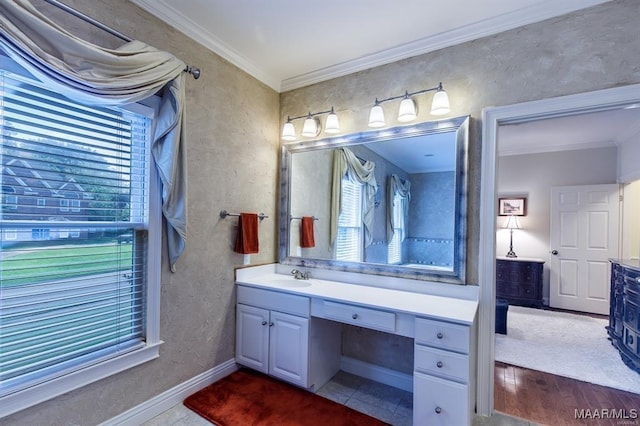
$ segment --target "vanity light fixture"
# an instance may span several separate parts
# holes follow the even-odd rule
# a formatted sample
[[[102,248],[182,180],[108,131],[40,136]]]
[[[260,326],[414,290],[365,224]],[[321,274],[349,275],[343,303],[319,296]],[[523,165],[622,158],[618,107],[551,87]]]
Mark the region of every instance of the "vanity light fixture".
[[[368,125],[371,127],[382,127],[386,125],[383,109],[380,105],[385,102],[402,98],[400,105],[397,119],[401,122],[409,122],[413,120],[417,117],[417,106],[412,97],[413,96],[433,91],[435,92],[432,102],[431,111],[431,115],[442,115],[447,114],[450,110],[449,101],[447,93],[443,88],[441,83],[436,87],[422,90],[410,93],[405,90],[405,94],[380,100],[377,97],[374,104],[370,112]]]
[[[309,112],[308,114],[295,117],[287,117],[287,120],[283,127],[282,134],[282,139],[288,141],[292,141],[296,139],[296,133],[293,121],[305,118],[301,135],[309,138],[318,136],[321,132],[322,126],[317,116],[328,114],[325,124],[324,132],[330,134],[335,134],[340,132],[339,120],[332,106],[330,110],[314,113]]]

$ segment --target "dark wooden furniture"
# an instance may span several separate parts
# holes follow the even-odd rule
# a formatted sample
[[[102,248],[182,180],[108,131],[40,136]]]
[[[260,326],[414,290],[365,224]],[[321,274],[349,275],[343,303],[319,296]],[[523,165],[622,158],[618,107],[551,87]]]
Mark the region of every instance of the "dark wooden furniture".
[[[638,261],[611,260],[610,314],[609,319],[608,333],[613,346],[617,348],[624,363],[632,369],[640,373],[640,329],[640,265]]]
[[[540,259],[526,258],[501,258],[496,259],[496,299],[506,299],[510,305],[531,306],[538,307],[542,307],[542,286],[543,268],[544,260]]]

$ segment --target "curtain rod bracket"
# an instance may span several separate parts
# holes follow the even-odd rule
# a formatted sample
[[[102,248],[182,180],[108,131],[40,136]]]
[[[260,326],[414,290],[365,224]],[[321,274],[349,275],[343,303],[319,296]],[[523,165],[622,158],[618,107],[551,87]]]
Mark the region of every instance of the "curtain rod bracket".
[[[184,71],[192,75],[195,80],[199,79],[201,74],[201,70],[199,68],[188,65],[187,65]]]

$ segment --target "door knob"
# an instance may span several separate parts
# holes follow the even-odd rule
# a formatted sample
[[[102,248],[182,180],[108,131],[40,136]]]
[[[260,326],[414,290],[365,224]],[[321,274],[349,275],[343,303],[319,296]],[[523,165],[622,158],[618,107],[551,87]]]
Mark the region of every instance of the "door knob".
[[[554,255],[558,255],[559,251],[558,253],[558,250],[554,250],[556,249],[552,250],[551,254]]]

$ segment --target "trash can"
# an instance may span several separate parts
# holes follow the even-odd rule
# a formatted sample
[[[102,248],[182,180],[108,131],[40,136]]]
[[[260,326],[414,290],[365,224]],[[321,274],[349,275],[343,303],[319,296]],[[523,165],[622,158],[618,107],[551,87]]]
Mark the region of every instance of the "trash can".
[[[496,307],[495,316],[496,314],[495,323],[495,332],[502,334],[507,334],[507,321],[508,301],[503,299],[496,299]]]

